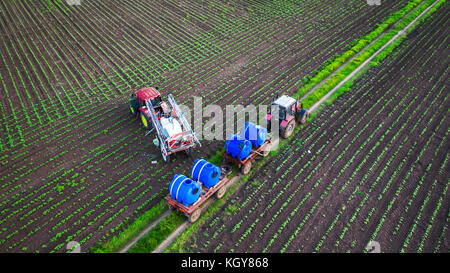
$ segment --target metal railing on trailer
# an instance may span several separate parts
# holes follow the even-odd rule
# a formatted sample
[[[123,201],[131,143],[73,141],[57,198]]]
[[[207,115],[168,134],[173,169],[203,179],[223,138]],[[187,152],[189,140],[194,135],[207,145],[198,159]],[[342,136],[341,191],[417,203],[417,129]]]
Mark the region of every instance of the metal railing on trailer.
[[[177,115],[180,120],[183,126],[185,132],[189,132],[189,133],[192,137],[195,143],[197,143],[201,148],[201,144],[200,142],[196,136],[195,132],[192,129],[185,117],[181,109],[177,103],[176,102],[172,94],[169,94],[168,97],[169,102],[175,110],[175,114]]]

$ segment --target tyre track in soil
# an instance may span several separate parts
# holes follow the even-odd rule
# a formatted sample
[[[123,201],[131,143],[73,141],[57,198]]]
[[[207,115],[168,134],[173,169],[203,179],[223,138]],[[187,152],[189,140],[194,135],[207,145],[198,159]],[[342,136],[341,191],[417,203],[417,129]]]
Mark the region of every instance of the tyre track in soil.
[[[245,243],[241,243],[244,244],[245,246]],[[282,216],[281,218],[283,218]],[[225,241],[227,241],[226,239]],[[250,239],[249,241],[251,241]],[[394,146],[395,146],[395,145],[394,144]],[[314,165],[314,164],[313,163],[313,165]],[[249,204],[249,206],[250,206],[250,205]],[[306,210],[307,212],[307,209]],[[255,214],[256,214],[256,213],[255,212]]]

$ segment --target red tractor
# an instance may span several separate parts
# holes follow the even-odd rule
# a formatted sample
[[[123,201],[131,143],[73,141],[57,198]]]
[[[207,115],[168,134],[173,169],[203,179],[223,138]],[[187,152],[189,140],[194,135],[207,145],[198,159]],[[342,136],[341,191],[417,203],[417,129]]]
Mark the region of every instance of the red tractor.
[[[303,104],[299,104],[298,100],[288,96],[284,95],[276,98],[272,103],[269,111],[266,116],[266,122],[267,128],[270,132],[271,126],[271,121],[272,119],[279,124],[280,135],[284,138],[288,138],[293,132],[298,122],[303,125],[305,124],[309,114],[308,110],[303,108]],[[277,110],[274,108],[278,108],[279,116],[275,116],[271,115]]]
[[[166,105],[162,101],[161,96],[159,92],[157,87],[149,87],[136,91],[131,94],[130,106],[130,110],[133,115],[140,119],[142,124],[145,129],[152,129],[152,124],[150,120],[150,115],[149,110],[146,106],[146,101],[150,101],[151,104],[160,107],[156,110],[160,113],[163,107],[162,104],[164,104],[164,108]]]
[[[155,129],[157,133],[157,139],[154,140],[155,145],[160,146],[162,157],[165,162],[169,162],[171,154],[181,151],[185,151],[187,155],[191,156],[194,148],[201,145],[195,134],[172,95],[172,94],[167,95],[170,105],[163,101],[157,87],[150,87],[142,89],[131,94],[130,107],[130,111],[136,118],[140,118],[142,125],[149,130],[146,136]]]

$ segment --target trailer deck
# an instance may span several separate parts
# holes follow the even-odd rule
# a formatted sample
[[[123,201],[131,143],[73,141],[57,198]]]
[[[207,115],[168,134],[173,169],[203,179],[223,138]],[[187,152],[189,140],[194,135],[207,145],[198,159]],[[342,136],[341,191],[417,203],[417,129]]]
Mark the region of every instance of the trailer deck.
[[[261,145],[258,147],[254,148],[253,147],[251,152],[248,157],[242,160],[239,160],[226,153],[226,151],[223,151],[223,156],[225,160],[229,163],[230,163],[237,165],[239,169],[240,167],[242,174],[246,174],[251,170],[252,162],[257,156],[259,156],[266,157],[268,154],[270,150],[267,149],[270,144],[271,146],[272,140],[268,137],[265,142]]]
[[[185,205],[172,198],[169,193],[165,198],[168,203],[170,209],[175,209],[181,211],[184,215],[188,217],[189,222],[193,223],[198,219],[201,214],[202,209],[201,206],[210,198],[215,194],[218,199],[222,198],[226,191],[228,182],[231,181],[226,177],[228,174],[225,166],[221,166],[221,174],[220,178],[218,182],[214,187],[208,188],[202,185],[201,193],[199,199],[194,203],[188,206]]]

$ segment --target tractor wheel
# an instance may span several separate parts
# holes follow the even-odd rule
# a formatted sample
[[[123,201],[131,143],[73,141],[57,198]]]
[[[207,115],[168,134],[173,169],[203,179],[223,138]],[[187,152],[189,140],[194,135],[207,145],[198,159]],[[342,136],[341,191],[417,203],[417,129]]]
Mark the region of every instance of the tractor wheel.
[[[300,121],[301,126],[302,125],[305,125],[308,117],[309,116],[309,112],[307,110],[302,117]]]
[[[189,217],[188,219],[190,223],[193,223],[198,220],[200,216],[202,211],[201,208],[197,208]]]
[[[247,174],[250,172],[252,166],[251,162],[249,162],[245,164],[241,167],[241,170],[242,174],[246,175]]]
[[[216,198],[219,199],[220,199],[225,195],[227,188],[226,186],[221,186],[223,187],[219,189],[216,193]]]
[[[296,124],[295,119],[291,119],[286,126],[286,127],[281,129],[281,135],[283,138],[287,138],[293,133],[296,126]]]
[[[192,157],[193,153],[193,148],[191,147],[187,149],[186,148],[185,152],[188,157]]]
[[[141,122],[144,128],[148,130],[151,128],[151,124],[147,118],[143,113],[140,114],[141,118]]]
[[[136,117],[137,111],[137,107],[136,102],[135,100],[131,100],[129,103],[129,106],[131,114]]]
[[[271,120],[266,120],[266,128],[269,133],[271,130]]]

